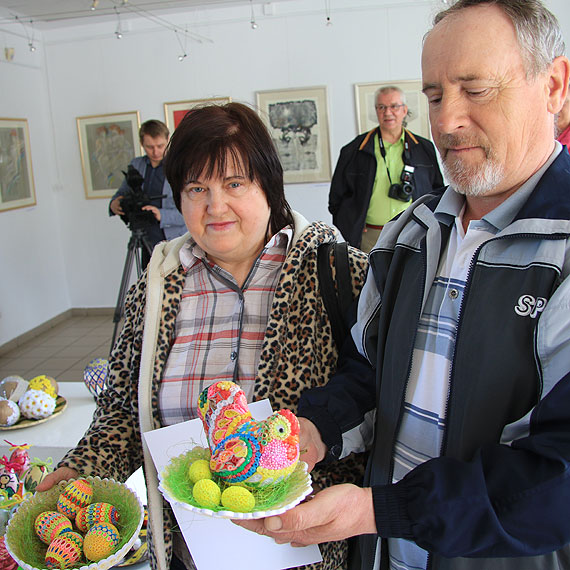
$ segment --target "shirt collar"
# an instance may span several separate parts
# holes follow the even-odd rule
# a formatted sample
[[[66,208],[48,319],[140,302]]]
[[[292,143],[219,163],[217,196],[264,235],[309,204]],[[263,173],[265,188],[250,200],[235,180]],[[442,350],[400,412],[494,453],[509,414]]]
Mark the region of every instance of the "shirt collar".
[[[529,198],[539,181],[550,166],[562,150],[562,145],[557,141],[555,141],[555,146],[553,151],[547,160],[538,171],[533,174],[528,180],[523,183],[519,189],[493,210],[487,213],[482,219],[499,231],[505,229],[513,220],[524,204]],[[454,190],[451,184],[445,191],[435,211],[435,215],[438,220],[444,223],[451,224],[455,218],[459,217],[465,204],[465,197]]]
[[[195,264],[203,260],[208,264],[212,266],[212,262],[208,259],[206,253],[194,240],[191,235],[181,248],[179,253],[180,261],[185,271],[187,271]],[[262,255],[270,248],[274,247],[281,248],[287,253],[291,245],[293,234],[293,230],[291,226],[286,226],[276,234],[272,236],[259,255]]]

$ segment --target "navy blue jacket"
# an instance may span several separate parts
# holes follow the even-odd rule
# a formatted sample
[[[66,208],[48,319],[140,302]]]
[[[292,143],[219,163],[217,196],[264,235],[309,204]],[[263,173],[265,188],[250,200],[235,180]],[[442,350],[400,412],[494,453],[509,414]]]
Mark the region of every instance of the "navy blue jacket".
[[[429,568],[460,570],[552,570],[570,567],[570,438],[570,155],[561,152],[507,226],[478,249],[470,270],[459,321],[447,405],[447,425],[442,456],[421,464],[396,484],[392,484],[394,444],[400,424],[418,320],[454,219],[433,215],[444,191],[423,197],[386,226],[370,256],[370,271],[358,305],[358,317],[336,373],[327,386],[304,393],[298,414],[310,418],[318,427],[332,457],[341,457],[367,444],[372,447],[365,484],[372,488],[378,536],[361,536],[362,569],[371,570],[377,538],[406,538],[429,551]],[[386,568],[387,556],[382,556],[381,568]]]

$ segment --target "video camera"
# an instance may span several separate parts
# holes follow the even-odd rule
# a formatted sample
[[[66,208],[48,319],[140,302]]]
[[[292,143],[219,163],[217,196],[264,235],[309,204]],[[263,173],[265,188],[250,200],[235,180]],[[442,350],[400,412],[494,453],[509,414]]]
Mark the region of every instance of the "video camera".
[[[142,210],[143,207],[151,204],[151,199],[146,192],[143,191],[142,187],[144,180],[138,170],[130,164],[126,173],[122,171],[125,176],[128,187],[127,192],[123,195],[120,204],[125,214],[120,217],[128,226],[132,231],[139,229],[145,229],[154,223],[155,218],[152,212]]]
[[[414,183],[413,179],[414,167],[405,164],[400,177],[402,183],[397,183],[393,184],[389,187],[388,194],[389,197],[405,202],[411,201],[414,188]]]

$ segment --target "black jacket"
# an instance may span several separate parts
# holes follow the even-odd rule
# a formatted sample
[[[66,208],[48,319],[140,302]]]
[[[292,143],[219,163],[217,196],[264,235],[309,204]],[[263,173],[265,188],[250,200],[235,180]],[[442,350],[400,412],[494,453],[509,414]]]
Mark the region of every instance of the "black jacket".
[[[457,328],[447,405],[445,436],[441,456],[422,463],[393,485],[394,446],[403,412],[405,394],[412,363],[418,321],[455,218],[432,213],[442,198],[440,191],[420,199],[387,226],[369,256],[371,269],[358,303],[359,318],[351,333],[358,343],[346,341],[338,370],[325,387],[304,391],[297,414],[311,419],[320,431],[332,458],[341,457],[367,443],[372,445],[365,485],[372,488],[378,534],[361,536],[362,570],[372,570],[377,537],[410,539],[429,552],[429,570],[560,570],[570,567],[570,412],[570,159],[564,151],[553,162],[509,224],[478,248],[472,261]],[[385,555],[380,568],[389,567]]]
[[[378,127],[366,133],[362,134],[342,148],[332,180],[329,197],[329,210],[333,217],[333,223],[341,232],[346,241],[351,245],[359,248],[377,169],[377,165],[374,149],[374,137],[379,130]],[[405,135],[410,151],[410,166],[415,166],[413,200],[443,185],[443,180],[437,161],[434,145],[428,140],[405,130]]]

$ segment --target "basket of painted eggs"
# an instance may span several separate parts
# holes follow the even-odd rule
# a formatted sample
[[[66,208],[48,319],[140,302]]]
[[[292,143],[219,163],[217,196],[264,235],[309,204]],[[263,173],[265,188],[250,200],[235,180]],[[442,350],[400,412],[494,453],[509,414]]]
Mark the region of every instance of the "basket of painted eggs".
[[[6,534],[6,548],[23,570],[81,569],[105,570],[119,564],[137,539],[143,522],[144,510],[136,494],[128,487],[113,480],[96,477],[86,477],[75,480],[63,481],[46,492],[35,494],[21,504],[8,523]]]

